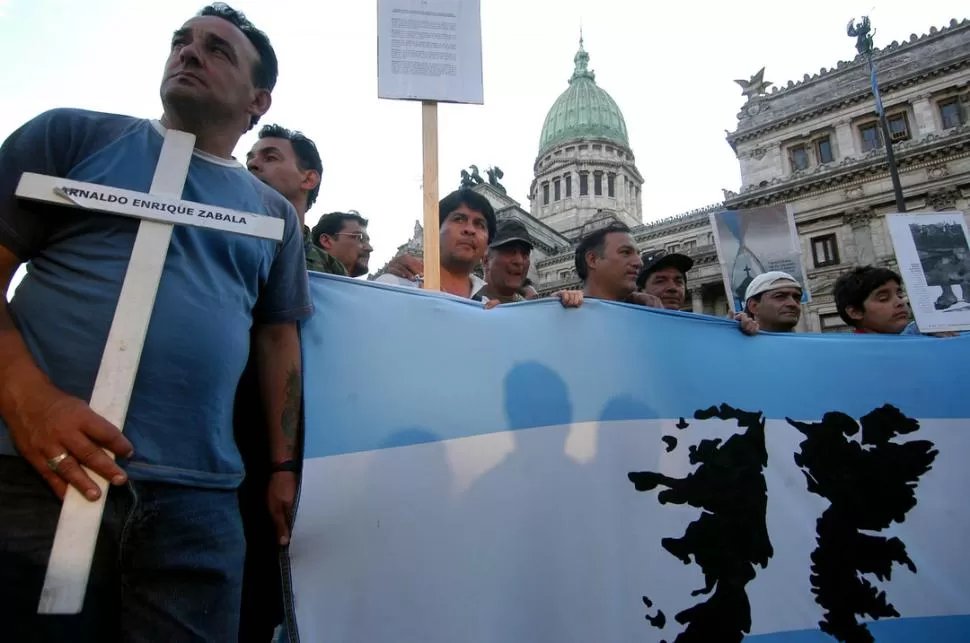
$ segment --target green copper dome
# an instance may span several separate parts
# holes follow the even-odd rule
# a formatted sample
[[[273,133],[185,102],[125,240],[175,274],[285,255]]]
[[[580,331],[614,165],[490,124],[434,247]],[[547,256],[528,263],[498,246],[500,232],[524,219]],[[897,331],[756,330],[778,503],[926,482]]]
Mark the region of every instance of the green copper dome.
[[[540,154],[559,143],[580,138],[599,138],[613,141],[628,146],[628,135],[624,118],[614,99],[604,90],[597,86],[594,73],[588,69],[589,54],[584,50],[582,36],[579,49],[574,58],[575,70],[569,81],[569,87],[558,98],[546,116],[540,138]]]

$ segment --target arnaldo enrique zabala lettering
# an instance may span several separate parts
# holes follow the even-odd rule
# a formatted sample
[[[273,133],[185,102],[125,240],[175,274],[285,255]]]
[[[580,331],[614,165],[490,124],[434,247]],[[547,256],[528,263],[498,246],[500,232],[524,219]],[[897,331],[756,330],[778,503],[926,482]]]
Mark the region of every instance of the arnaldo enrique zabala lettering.
[[[244,225],[248,222],[245,217],[223,212],[201,209],[197,210],[192,207],[137,198],[132,198],[131,207],[167,212],[174,215],[179,214],[187,216],[193,216]],[[88,190],[77,188],[65,187],[60,189],[69,197],[98,201],[106,203],[116,203],[120,205],[128,205],[130,200],[127,196],[111,194],[94,190]]]

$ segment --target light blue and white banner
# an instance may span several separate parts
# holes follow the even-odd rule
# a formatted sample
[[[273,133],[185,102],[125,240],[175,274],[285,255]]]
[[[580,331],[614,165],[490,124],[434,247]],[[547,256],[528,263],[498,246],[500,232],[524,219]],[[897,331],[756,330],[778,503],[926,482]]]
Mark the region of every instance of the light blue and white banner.
[[[970,506],[970,337],[773,335],[743,336],[732,321],[591,300],[569,311],[552,299],[494,308],[437,294],[314,274],[310,283],[317,312],[304,328],[306,436],[304,477],[290,552],[293,596],[299,641],[344,643],[581,643],[604,642],[913,643],[970,641]]]

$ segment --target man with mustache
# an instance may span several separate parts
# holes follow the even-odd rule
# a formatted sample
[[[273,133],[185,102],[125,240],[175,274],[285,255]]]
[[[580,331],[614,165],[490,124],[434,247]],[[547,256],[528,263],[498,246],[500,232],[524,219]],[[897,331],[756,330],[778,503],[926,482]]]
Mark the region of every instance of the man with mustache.
[[[501,304],[526,301],[527,297],[521,293],[531,291],[533,300],[538,296],[534,288],[527,288],[527,275],[531,262],[531,253],[534,243],[523,223],[516,220],[505,220],[498,225],[493,239],[489,244],[483,263],[485,277],[484,281],[472,273],[469,278],[478,285],[469,298],[485,302],[485,309],[491,309]],[[407,279],[400,273],[407,271],[419,276],[423,270],[423,264],[419,258],[402,255],[394,259],[388,267],[389,272],[376,280],[394,284],[413,285],[417,283],[417,278]],[[567,308],[580,306],[583,300],[581,291],[559,291],[553,295]],[[442,249],[442,271],[445,264],[445,253]],[[442,278],[442,289],[453,294],[465,295],[446,290]],[[475,192],[467,191],[478,196]]]
[[[789,274],[779,271],[769,271],[755,277],[748,286],[745,296],[745,312],[757,323],[760,330],[771,332],[793,332],[800,319],[802,291],[801,285]]]
[[[489,247],[484,260],[484,273],[487,284],[476,294],[480,298],[501,303],[511,303],[527,300],[520,293],[531,265],[531,252],[533,248],[533,242],[524,225],[516,220],[505,220],[498,225],[496,237]]]
[[[462,298],[473,298],[485,285],[484,280],[474,274],[496,232],[496,220],[493,208],[487,198],[469,189],[459,189],[446,196],[439,204],[440,242],[440,283],[442,291]],[[377,282],[403,286],[416,287],[420,285],[418,279],[410,280],[388,272],[377,278]]]
[[[314,250],[307,250],[309,258],[311,252],[320,255],[325,255],[339,262],[339,267],[321,271],[336,274],[341,274],[355,278],[368,274],[370,254],[373,250],[367,230],[368,221],[355,211],[348,212],[334,212],[323,215],[308,235]],[[321,270],[308,264],[308,269]]]
[[[641,257],[643,265],[638,275],[636,283],[638,290],[659,298],[664,308],[670,310],[681,310],[685,302],[687,274],[694,264],[693,260],[686,255],[659,250],[651,253],[646,253]]]
[[[297,456],[296,431],[302,403],[301,358],[297,323],[311,314],[300,225],[292,206],[231,158],[239,139],[269,109],[278,71],[277,58],[267,36],[231,6],[209,5],[173,33],[160,90],[163,113],[159,121],[72,109],[52,109],[23,125],[0,147],[0,283],[4,292],[17,265],[28,262],[27,274],[10,303],[0,300],[0,599],[5,637],[11,641],[236,640],[245,545],[236,493],[245,470],[233,437],[233,400],[250,349],[256,354],[268,430],[267,464],[281,472],[271,498],[271,511],[286,531],[296,486],[289,468]],[[88,405],[140,222],[130,218],[18,201],[14,191],[23,172],[35,172],[148,193],[168,128],[195,134],[195,147],[181,199],[274,217],[285,223],[282,243],[181,225],[174,228],[122,434]],[[84,607],[78,616],[36,614],[64,491],[70,483],[91,501],[101,494],[82,464],[110,482]]]

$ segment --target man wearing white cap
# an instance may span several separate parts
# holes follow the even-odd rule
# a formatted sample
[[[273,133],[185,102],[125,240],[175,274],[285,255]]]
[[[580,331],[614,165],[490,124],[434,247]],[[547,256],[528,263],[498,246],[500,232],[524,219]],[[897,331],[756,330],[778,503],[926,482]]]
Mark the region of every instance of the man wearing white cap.
[[[770,332],[793,332],[800,319],[801,309],[802,287],[790,274],[779,271],[769,271],[755,277],[748,286],[745,295],[744,311],[757,322],[760,330]]]

